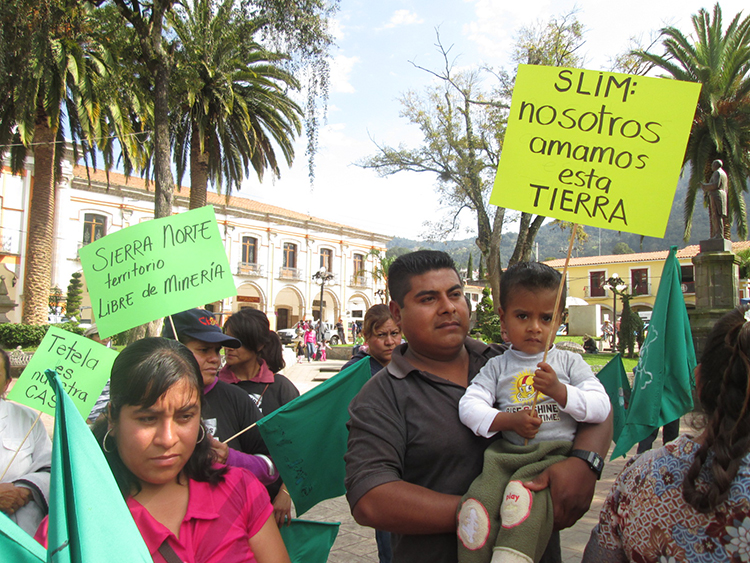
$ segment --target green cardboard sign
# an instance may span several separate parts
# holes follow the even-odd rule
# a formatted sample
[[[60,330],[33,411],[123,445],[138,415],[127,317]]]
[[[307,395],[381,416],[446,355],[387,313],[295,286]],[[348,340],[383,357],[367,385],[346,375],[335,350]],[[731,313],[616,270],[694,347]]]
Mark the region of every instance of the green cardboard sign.
[[[499,206],[581,224],[657,237],[664,235],[701,86],[695,83],[598,71],[529,65],[520,65],[516,80],[501,157],[490,202]]]
[[[87,418],[110,376],[112,364],[117,355],[116,351],[88,338],[51,326],[35,353],[8,395],[8,399],[54,416],[55,412],[56,396],[44,373],[47,369],[54,369],[59,375],[65,390],[84,419]]]
[[[79,253],[99,333],[103,338],[168,315],[236,295],[236,289],[212,206],[207,206],[170,217],[152,220],[117,231],[81,248]]]

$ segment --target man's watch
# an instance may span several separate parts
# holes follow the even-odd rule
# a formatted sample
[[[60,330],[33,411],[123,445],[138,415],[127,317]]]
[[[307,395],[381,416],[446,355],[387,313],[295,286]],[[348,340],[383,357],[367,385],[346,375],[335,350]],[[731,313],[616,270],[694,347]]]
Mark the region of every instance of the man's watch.
[[[569,457],[577,457],[585,461],[597,476],[597,480],[601,479],[601,475],[604,465],[604,461],[600,455],[592,451],[578,449],[574,449],[569,453]]]

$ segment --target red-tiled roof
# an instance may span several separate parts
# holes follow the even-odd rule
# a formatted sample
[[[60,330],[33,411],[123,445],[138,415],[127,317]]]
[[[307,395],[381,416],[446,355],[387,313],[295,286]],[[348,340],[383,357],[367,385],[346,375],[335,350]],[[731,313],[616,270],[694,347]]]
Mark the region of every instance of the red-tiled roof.
[[[288,218],[303,221],[314,221],[321,224],[337,227],[352,227],[298,212],[249,199],[231,196],[227,202],[227,197],[208,190],[207,197],[207,202],[215,206],[221,206],[225,205],[259,213],[277,215]],[[109,184],[113,186],[124,186],[153,192],[154,188],[153,181],[148,184],[144,179],[135,176],[127,177],[122,174],[109,172]],[[107,183],[107,176],[105,170],[97,170],[90,168],[88,177],[85,166],[76,165],[74,169],[74,176],[83,180],[90,177],[92,182]],[[190,194],[190,187],[182,186],[175,190],[175,195],[188,198]]]
[[[661,261],[665,260],[668,254],[667,250],[653,252],[596,256],[571,258],[569,262],[569,267],[574,266],[590,266],[631,262]],[[691,245],[677,250],[677,256],[678,260],[689,259],[697,255],[700,252],[699,245]],[[740,241],[732,243],[732,249],[734,253],[745,249],[750,248],[750,241]],[[565,259],[556,259],[544,262],[548,265],[554,268],[564,268]]]

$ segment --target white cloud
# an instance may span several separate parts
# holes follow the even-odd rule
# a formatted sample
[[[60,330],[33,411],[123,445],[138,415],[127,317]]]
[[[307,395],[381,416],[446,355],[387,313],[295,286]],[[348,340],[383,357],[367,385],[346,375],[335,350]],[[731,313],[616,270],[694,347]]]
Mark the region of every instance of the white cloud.
[[[403,10],[398,10],[392,15],[390,21],[384,25],[384,29],[393,28],[398,26],[407,25],[420,24],[425,21],[415,13],[405,9]]]
[[[360,61],[360,57],[347,57],[343,55],[336,55],[331,61],[330,69],[331,69],[330,77],[331,91],[339,93],[355,93],[356,90],[350,81],[350,75],[355,65]]]

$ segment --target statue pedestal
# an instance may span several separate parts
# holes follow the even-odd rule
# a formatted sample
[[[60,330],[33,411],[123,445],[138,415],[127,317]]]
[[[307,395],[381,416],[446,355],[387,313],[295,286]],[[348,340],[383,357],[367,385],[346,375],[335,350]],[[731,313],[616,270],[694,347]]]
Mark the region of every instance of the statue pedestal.
[[[739,259],[731,250],[731,242],[722,238],[713,238],[700,242],[700,253],[693,258],[696,302],[695,310],[689,312],[689,316],[696,355],[700,358],[708,333],[718,319],[726,313],[739,305]]]

